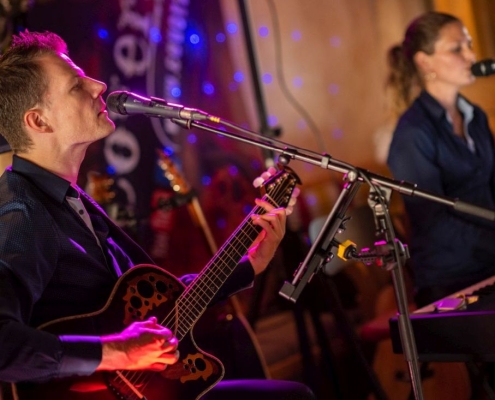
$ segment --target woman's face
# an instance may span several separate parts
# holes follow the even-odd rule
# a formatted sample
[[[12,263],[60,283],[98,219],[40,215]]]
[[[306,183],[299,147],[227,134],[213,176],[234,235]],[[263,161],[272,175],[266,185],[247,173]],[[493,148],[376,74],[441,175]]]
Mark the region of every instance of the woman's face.
[[[471,67],[475,60],[475,55],[472,49],[472,43],[471,38],[466,28],[460,22],[454,22],[446,25],[439,31],[439,36],[434,46],[434,52],[430,55],[426,55],[426,59],[421,68],[425,77],[425,84],[428,88],[428,84],[439,85],[451,85],[458,88],[471,84],[475,79],[471,72]]]

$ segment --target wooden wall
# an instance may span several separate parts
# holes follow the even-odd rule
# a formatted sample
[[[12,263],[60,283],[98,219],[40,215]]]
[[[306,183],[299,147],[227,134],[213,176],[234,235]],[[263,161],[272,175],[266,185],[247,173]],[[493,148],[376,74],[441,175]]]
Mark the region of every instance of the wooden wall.
[[[268,114],[283,130],[282,140],[296,146],[320,152],[326,151],[333,157],[379,173],[386,173],[384,162],[394,122],[390,120],[390,110],[384,85],[387,74],[386,55],[388,48],[402,40],[405,27],[411,19],[427,9],[424,1],[400,2],[393,0],[332,0],[274,0],[270,1],[248,1],[248,9],[261,77],[266,77],[268,73],[273,80],[262,83]],[[341,181],[342,175],[296,161],[293,166],[301,176],[304,184],[303,189],[311,205],[313,215],[325,214],[335,197],[336,187]],[[317,127],[316,133],[310,129],[310,125],[282,91],[276,70],[281,67],[289,92],[306,111]],[[232,54],[240,70],[247,70],[242,36],[231,47],[236,50]],[[224,0],[223,7],[225,21],[239,21],[236,3]],[[281,42],[281,60],[277,60],[276,28],[272,15],[274,8],[278,19]],[[253,104],[251,114],[251,128],[256,130],[259,125]],[[252,95],[247,86],[244,95]]]
[[[333,157],[378,173],[388,175],[385,161],[391,136],[396,120],[392,112],[384,85],[387,74],[386,53],[389,47],[401,41],[406,27],[413,18],[430,9],[448,12],[460,17],[471,32],[478,59],[495,57],[495,3],[489,0],[432,0],[400,2],[393,0],[272,0],[268,1],[248,1],[248,9],[261,77],[271,76],[262,86],[268,114],[276,125],[284,130],[281,139],[293,145],[320,152],[326,151]],[[296,161],[294,165],[304,182],[304,191],[310,201],[313,216],[326,213],[333,202],[341,175]],[[492,129],[495,128],[495,77],[477,79],[475,84],[465,89],[464,93],[488,112]],[[308,123],[283,92],[277,76],[277,68],[280,68],[290,93],[309,115],[317,127],[317,133],[310,129]],[[247,70],[244,39],[240,35],[231,43],[232,55],[240,70]],[[239,21],[236,2],[222,0],[225,22]],[[281,43],[281,60],[277,60],[276,28],[272,15],[276,9]],[[253,100],[244,103],[250,105],[251,129],[257,130],[259,126]],[[243,96],[253,96],[248,84],[244,85]]]

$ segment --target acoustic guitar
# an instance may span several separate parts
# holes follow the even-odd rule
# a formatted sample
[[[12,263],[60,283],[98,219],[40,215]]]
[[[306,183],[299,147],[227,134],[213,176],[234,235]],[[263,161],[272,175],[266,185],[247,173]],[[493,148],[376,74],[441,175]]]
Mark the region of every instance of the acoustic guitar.
[[[251,222],[251,214],[265,214],[264,208],[256,206],[248,215],[191,284],[186,287],[173,275],[156,266],[150,265],[139,265],[132,268],[119,278],[105,306],[97,312],[59,319],[40,326],[39,329],[58,335],[105,335],[121,331],[131,323],[156,316],[161,324],[171,330],[179,340],[180,360],[167,368],[163,372],[135,371],[98,372],[88,377],[65,378],[42,384],[24,385],[14,392],[20,400],[68,399],[73,400],[157,400],[198,399],[223,378],[225,372],[222,364],[217,358],[197,348],[191,330],[262,230]],[[299,178],[286,167],[264,183],[263,188],[264,192],[263,199],[277,207],[286,207]]]

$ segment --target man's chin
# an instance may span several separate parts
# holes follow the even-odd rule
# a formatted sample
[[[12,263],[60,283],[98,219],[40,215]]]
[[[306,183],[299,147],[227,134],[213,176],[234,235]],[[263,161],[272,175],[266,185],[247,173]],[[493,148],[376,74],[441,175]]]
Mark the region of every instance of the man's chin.
[[[107,118],[107,123],[104,129],[103,128],[104,137],[105,137],[109,135],[115,131],[115,123],[111,120]]]

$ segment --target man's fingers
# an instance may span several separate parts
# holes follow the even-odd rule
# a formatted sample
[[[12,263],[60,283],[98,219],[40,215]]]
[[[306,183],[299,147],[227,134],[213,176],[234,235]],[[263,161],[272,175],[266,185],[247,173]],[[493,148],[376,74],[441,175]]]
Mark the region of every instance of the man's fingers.
[[[172,339],[176,337],[173,334],[170,330],[159,325],[156,326],[158,327],[155,327],[141,326],[138,331],[135,332],[141,335],[147,334],[148,335],[156,340],[163,340],[167,341]]]
[[[164,340],[161,347],[164,351],[169,352],[175,351],[177,348],[179,343],[177,338],[174,337],[169,339]]]
[[[165,370],[169,364],[158,362],[157,363],[153,363],[149,368],[151,371],[160,372]]]
[[[150,369],[156,371],[163,371],[169,365],[170,365],[174,364],[179,361],[179,357],[180,357],[179,351],[178,350],[173,353],[165,353],[167,352],[162,353],[156,361],[150,365]]]
[[[269,212],[274,209],[276,208],[271,204],[263,200],[257,198],[256,200],[255,198],[255,204],[265,209],[265,211]]]
[[[252,220],[254,224],[260,226],[264,230],[272,235],[273,238],[277,238],[283,236],[285,232],[285,215],[281,216],[277,214],[270,215],[266,214],[262,216],[255,215],[257,216],[252,216]]]
[[[173,364],[175,363],[179,360],[180,356],[179,350],[177,350],[173,352],[174,353],[164,352],[160,357],[160,358],[164,363],[169,364]]]

